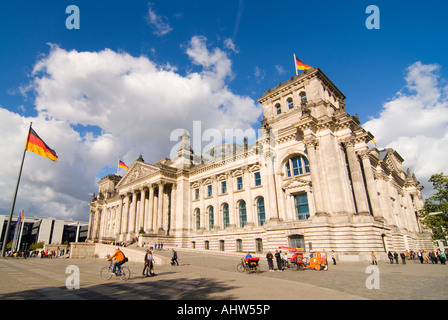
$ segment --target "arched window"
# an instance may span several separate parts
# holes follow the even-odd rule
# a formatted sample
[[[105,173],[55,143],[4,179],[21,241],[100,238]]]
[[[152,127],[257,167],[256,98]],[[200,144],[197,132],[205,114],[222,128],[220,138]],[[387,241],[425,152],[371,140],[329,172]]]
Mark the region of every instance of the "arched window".
[[[297,156],[288,160],[285,165],[286,173],[287,177],[289,177],[299,175],[310,172],[309,163],[307,158],[303,156]]]
[[[278,103],[275,105],[276,111],[277,114],[281,114],[281,105]]]
[[[209,230],[211,230],[214,226],[214,210],[213,206],[211,206],[208,208],[209,220]]]
[[[223,213],[223,228],[227,228],[229,225],[229,205],[226,203],[224,203],[222,207]]]
[[[244,227],[245,226],[247,222],[246,205],[245,201],[243,200],[239,202],[239,219],[240,227]]]
[[[293,100],[292,98],[288,98],[287,100],[288,106],[289,109],[293,109],[294,107]]]
[[[265,217],[265,211],[264,198],[262,197],[260,197],[257,201],[256,203],[257,207],[258,225],[261,226],[264,224],[266,218]]]
[[[195,211],[196,225],[196,230],[199,230],[200,228],[200,210],[198,207]]]
[[[299,95],[300,95],[300,100],[301,102],[305,102],[307,101],[307,97],[305,92],[301,91]]]

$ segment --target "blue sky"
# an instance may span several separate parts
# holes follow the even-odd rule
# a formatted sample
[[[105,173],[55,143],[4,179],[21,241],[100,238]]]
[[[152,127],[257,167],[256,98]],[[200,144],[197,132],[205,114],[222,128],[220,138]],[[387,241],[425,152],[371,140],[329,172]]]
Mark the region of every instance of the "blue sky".
[[[78,100],[68,101],[55,108],[58,84],[61,94],[68,94],[81,79],[86,92],[99,82],[89,84],[88,74],[94,79],[103,79],[96,66],[100,61],[81,53],[104,53],[97,59],[110,59],[112,68],[121,63],[133,65],[136,69],[157,67],[157,76],[162,76],[162,71],[174,80],[180,80],[178,89],[198,83],[191,80],[194,74],[203,81],[198,86],[211,85],[215,97],[198,96],[195,102],[222,97],[231,107],[233,115],[238,115],[237,108],[260,118],[256,101],[264,92],[295,75],[293,53],[309,65],[320,68],[346,96],[347,112],[359,115],[361,122],[372,128],[381,128],[387,115],[387,106],[399,105],[403,96],[413,98],[420,97],[415,89],[416,79],[426,75],[438,94],[433,106],[441,106],[445,116],[448,63],[448,50],[446,16],[448,3],[442,0],[429,2],[413,1],[284,1],[278,2],[240,0],[223,2],[211,1],[102,1],[26,1],[18,0],[5,3],[0,11],[0,110],[4,116],[2,132],[8,131],[12,141],[19,141],[30,120],[36,120],[35,130],[56,150],[64,150],[60,137],[65,135],[87,150],[84,154],[62,154],[60,170],[72,170],[73,177],[84,176],[78,183],[86,186],[83,190],[74,192],[68,187],[49,183],[47,178],[36,179],[30,174],[24,178],[31,191],[33,183],[45,185],[54,215],[86,219],[88,208],[82,209],[92,192],[96,192],[95,180],[103,174],[112,173],[119,158],[131,163],[138,157],[140,143],[131,144],[146,134],[144,130],[130,134],[124,131],[115,131],[105,124],[112,119],[99,117],[108,110],[98,109],[98,121],[92,120],[94,113],[91,109],[90,119],[74,113],[69,106]],[[383,129],[373,133],[381,146],[404,146],[405,153],[409,152],[401,135],[393,136]],[[367,5],[376,4],[380,10],[380,30],[370,30],[365,27]],[[68,16],[65,12],[68,5],[77,5],[80,11],[80,30],[68,30],[65,25]],[[20,142],[16,152],[11,153],[3,180],[13,182],[21,147]],[[84,96],[85,107],[106,103],[104,96],[93,90]],[[53,65],[63,69],[64,63],[76,62],[78,68],[73,70],[74,76],[49,71]],[[153,152],[159,145],[150,145],[144,155],[145,161],[157,161],[164,152]],[[0,213],[7,211],[11,197],[10,189],[6,189],[0,203]],[[52,171],[51,166],[32,157],[29,166],[39,170],[40,166]],[[98,144],[106,150],[110,159],[106,161],[92,151]],[[411,158],[410,167],[419,171],[418,153],[404,154]],[[151,96],[159,107],[172,96]],[[79,64],[88,59],[90,70],[80,75]],[[129,112],[138,112],[141,101],[139,95],[134,109],[129,101]],[[183,124],[167,120],[163,124],[174,129]],[[201,120],[202,111],[195,114],[193,108],[187,111],[194,114],[191,119]],[[244,120],[247,125],[258,128],[260,122]],[[120,145],[113,153],[105,142]],[[440,137],[446,134],[446,122],[442,121]],[[419,132],[410,132],[407,137],[418,140]],[[166,136],[151,136],[160,141],[166,145]],[[429,174],[422,169],[420,180],[427,180]],[[53,135],[55,125],[61,130],[57,139]],[[49,215],[43,207],[36,214]],[[424,100],[419,110],[428,111]],[[83,157],[91,151],[96,159]],[[15,132],[12,126],[13,122],[21,125]],[[22,199],[22,207],[32,206]],[[145,61],[130,61],[141,57]],[[70,163],[64,163],[64,159],[70,158]],[[3,147],[9,150],[12,144]]]

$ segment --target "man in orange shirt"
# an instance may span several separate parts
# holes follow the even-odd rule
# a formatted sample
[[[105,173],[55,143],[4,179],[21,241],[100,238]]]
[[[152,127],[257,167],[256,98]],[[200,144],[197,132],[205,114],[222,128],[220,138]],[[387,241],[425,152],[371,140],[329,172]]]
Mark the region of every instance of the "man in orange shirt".
[[[110,261],[115,258],[116,262],[114,264],[112,272],[115,274],[116,274],[116,270],[117,266],[119,266],[123,265],[126,261],[127,259],[122,251],[118,248],[117,249],[113,255],[107,260]]]

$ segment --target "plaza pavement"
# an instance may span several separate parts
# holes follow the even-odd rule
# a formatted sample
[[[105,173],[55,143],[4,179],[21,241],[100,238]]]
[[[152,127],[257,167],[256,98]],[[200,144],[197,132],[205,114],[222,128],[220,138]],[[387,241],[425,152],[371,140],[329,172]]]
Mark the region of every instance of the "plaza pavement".
[[[126,282],[114,278],[108,281],[102,280],[99,275],[101,268],[108,265],[108,261],[97,259],[70,259],[10,258],[0,259],[0,300],[165,300],[348,300],[448,300],[448,265],[421,264],[417,261],[407,261],[407,264],[393,264],[383,261],[378,262],[379,289],[367,289],[366,282],[371,273],[366,273],[369,262],[341,262],[334,266],[330,261],[329,271],[299,270],[288,269],[282,272],[269,272],[265,257],[260,255],[261,274],[238,273],[235,268],[243,255],[224,255],[183,251],[178,250],[180,266],[160,265],[155,266],[156,277],[142,277],[143,263],[130,262],[125,265],[131,269],[131,278]],[[76,266],[79,270],[80,278],[79,289],[66,289],[66,279],[72,274],[68,266]],[[155,251],[155,255],[171,257],[171,250]]]

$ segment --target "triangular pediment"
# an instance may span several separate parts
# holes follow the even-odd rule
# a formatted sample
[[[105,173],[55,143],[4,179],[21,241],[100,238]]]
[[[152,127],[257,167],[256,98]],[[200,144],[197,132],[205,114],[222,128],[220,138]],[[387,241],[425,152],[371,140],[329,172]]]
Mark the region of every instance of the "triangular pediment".
[[[311,181],[299,178],[295,178],[288,180],[282,187],[283,190],[298,188],[307,187],[307,186],[311,186]]]
[[[139,181],[143,179],[152,175],[152,174],[160,172],[160,168],[156,167],[153,166],[142,162],[136,161],[129,169],[128,171],[123,177],[117,185],[117,188],[135,182]]]

